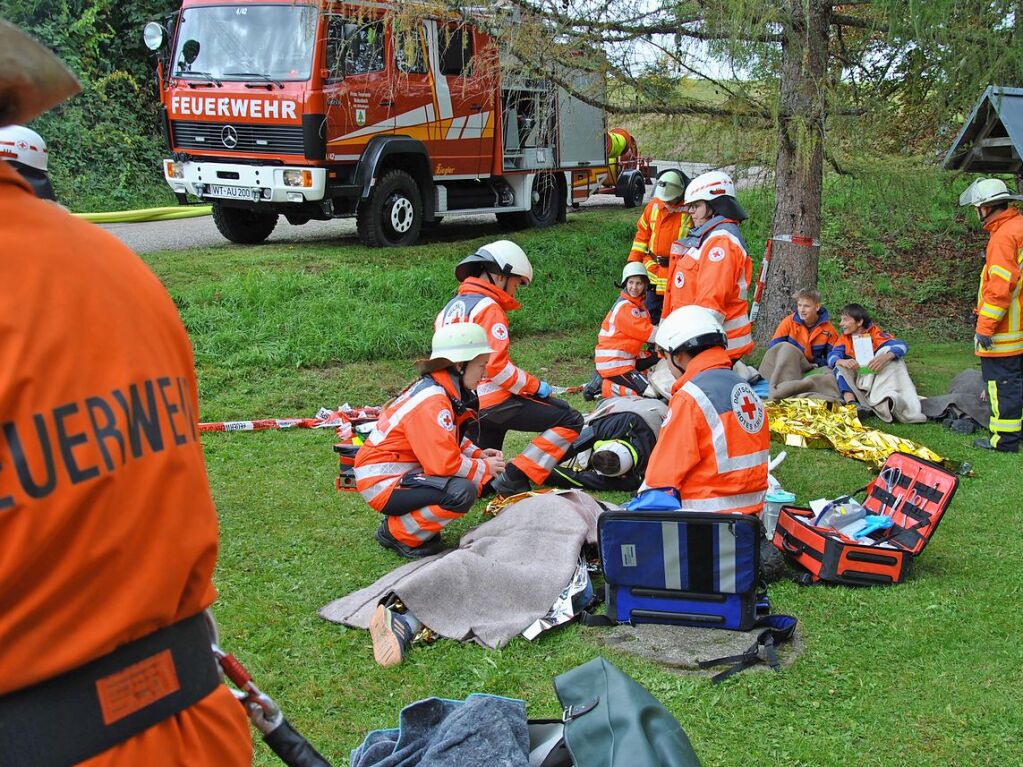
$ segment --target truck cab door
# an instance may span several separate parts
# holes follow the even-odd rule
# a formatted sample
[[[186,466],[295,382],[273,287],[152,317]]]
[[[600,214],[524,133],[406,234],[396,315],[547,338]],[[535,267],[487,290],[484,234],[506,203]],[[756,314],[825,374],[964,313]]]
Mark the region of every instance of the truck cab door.
[[[353,160],[359,157],[373,136],[394,133],[394,99],[390,85],[391,76],[386,55],[385,23],[381,20],[356,20],[332,13],[326,17],[326,64],[327,76],[324,87],[328,118],[328,152],[332,160]]]
[[[430,72],[433,80],[438,114],[439,140],[435,142],[437,152],[431,153],[435,177],[474,178],[489,174],[491,169],[494,120],[494,85],[488,82],[484,72],[474,71],[475,33],[471,27],[454,23],[448,24],[432,20],[426,23]]]

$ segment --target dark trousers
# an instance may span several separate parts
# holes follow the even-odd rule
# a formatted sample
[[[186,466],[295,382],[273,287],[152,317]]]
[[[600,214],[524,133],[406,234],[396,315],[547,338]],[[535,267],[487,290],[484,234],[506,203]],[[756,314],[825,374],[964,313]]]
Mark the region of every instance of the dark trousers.
[[[385,517],[384,523],[393,538],[414,549],[436,538],[446,525],[464,515],[478,497],[477,487],[470,481],[460,477],[437,477],[411,472],[404,476],[393,490],[382,510]]]
[[[1023,417],[1023,354],[1006,357],[981,357],[982,376],[987,385],[987,391],[991,413],[990,430],[992,432],[991,445],[999,450],[1014,452],[1018,451],[1021,434],[1021,417]]]
[[[659,324],[661,317],[664,299],[664,294],[657,294],[652,287],[646,292],[644,301],[647,309],[650,313],[652,322],[655,325]]]
[[[481,449],[502,449],[507,432],[512,430],[539,434],[523,452],[507,464],[506,471],[521,472],[536,484],[542,484],[555,465],[571,455],[571,446],[583,426],[583,416],[566,402],[553,397],[542,399],[519,396],[513,396],[498,405],[480,410],[478,419],[467,424],[466,435]]]

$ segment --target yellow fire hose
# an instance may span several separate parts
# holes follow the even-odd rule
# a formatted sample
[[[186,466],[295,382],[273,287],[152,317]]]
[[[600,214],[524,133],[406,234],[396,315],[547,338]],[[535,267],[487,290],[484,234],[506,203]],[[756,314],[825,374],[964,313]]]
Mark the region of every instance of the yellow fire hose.
[[[175,206],[111,212],[83,213],[72,213],[79,218],[94,223],[131,223],[174,220],[211,215],[211,205],[181,207]]]

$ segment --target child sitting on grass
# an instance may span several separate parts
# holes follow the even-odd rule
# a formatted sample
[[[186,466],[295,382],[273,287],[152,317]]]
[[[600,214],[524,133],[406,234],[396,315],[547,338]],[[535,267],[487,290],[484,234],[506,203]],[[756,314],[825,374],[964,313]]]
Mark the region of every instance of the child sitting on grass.
[[[845,404],[858,404],[858,410],[868,409],[887,422],[898,420],[902,422],[915,423],[927,421],[920,410],[919,398],[903,359],[908,350],[906,342],[885,331],[873,322],[867,310],[859,304],[849,304],[841,309],[839,326],[843,334],[828,354],[828,364],[835,372],[837,383]]]
[[[827,367],[829,354],[840,335],[831,322],[826,308],[822,307],[820,293],[814,288],[802,288],[793,295],[796,305],[794,313],[784,318],[778,326],[768,348],[781,343],[788,343],[799,349],[810,363],[818,367]]]

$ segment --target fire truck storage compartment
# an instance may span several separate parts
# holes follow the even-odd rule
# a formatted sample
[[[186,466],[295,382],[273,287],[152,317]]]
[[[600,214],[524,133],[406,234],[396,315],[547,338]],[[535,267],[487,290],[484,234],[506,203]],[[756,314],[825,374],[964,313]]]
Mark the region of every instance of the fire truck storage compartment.
[[[559,86],[557,93],[558,103],[558,156],[561,167],[599,167],[607,164],[605,115],[603,109],[588,104]],[[576,92],[593,96],[600,104],[605,96],[602,77],[594,73],[569,72],[569,78]]]
[[[505,170],[531,170],[554,167],[556,163],[554,148],[554,117],[555,95],[545,82],[520,78],[507,84],[502,89],[502,120],[504,128],[503,143],[503,166]]]
[[[436,212],[459,210],[507,208],[515,204],[515,193],[504,180],[500,178],[443,182],[436,184]]]

